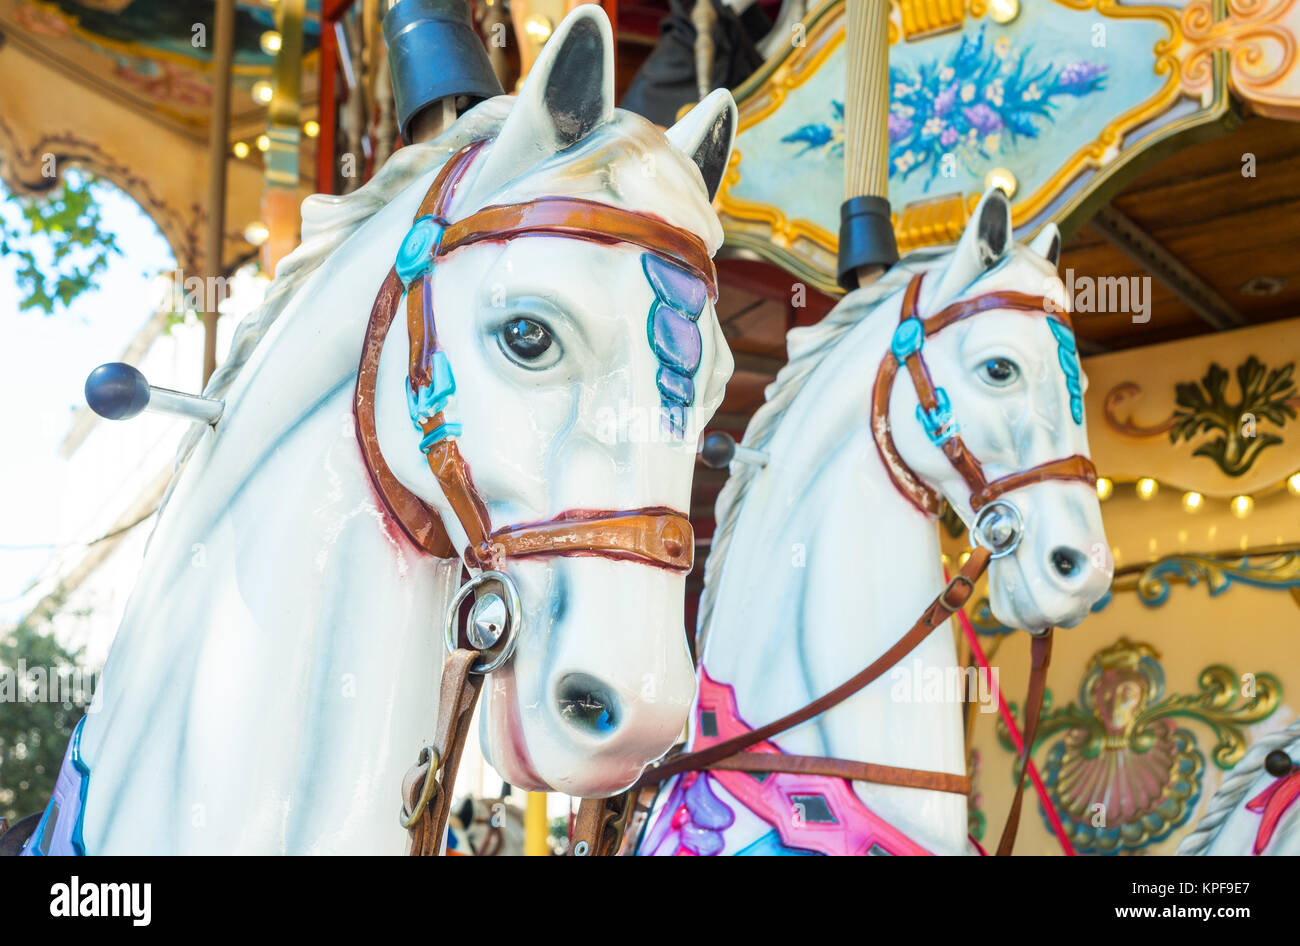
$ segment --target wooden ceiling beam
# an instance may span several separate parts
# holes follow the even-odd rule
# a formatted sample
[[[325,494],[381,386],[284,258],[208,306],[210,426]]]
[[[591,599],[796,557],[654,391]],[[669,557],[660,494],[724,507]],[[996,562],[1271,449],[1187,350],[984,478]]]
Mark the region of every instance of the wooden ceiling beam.
[[[1107,204],[1091,220],[1092,227],[1114,246],[1164,285],[1206,322],[1219,331],[1252,324],[1210,285],[1185,266],[1179,259],[1112,204]]]

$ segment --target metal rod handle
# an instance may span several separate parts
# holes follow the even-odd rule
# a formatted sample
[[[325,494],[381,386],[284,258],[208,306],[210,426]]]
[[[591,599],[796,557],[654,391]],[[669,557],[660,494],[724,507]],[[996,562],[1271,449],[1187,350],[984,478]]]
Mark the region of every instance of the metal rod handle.
[[[169,389],[150,385],[139,370],[125,363],[108,363],[98,367],[90,373],[85,384],[85,394],[88,405],[100,416],[112,420],[124,420],[136,416],[145,410],[176,415],[215,426],[224,412],[224,401],[217,399],[183,393]]]

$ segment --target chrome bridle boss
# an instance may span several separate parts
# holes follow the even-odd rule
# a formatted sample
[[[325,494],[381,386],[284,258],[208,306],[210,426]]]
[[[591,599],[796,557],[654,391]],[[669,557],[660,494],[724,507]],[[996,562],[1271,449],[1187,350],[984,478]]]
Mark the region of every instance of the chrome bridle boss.
[[[1020,544],[1024,531],[1023,517],[1016,504],[1004,499],[998,499],[984,506],[979,512],[970,529],[970,542],[973,549],[978,544],[988,549],[993,559],[1001,558],[1013,553]]]
[[[458,629],[460,609],[471,593],[475,595],[465,630],[466,642],[473,648],[487,655],[487,659],[473,666],[471,671],[481,674],[491,673],[509,661],[515,649],[522,612],[519,593],[512,579],[502,571],[486,570],[473,577],[459,588],[448,607],[444,623],[444,642],[448,653],[453,653],[460,645]]]

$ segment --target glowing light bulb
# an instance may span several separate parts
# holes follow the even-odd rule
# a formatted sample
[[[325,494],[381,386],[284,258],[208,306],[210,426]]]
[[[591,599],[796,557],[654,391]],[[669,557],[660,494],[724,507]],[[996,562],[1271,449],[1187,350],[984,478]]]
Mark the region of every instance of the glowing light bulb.
[[[1187,491],[1182,498],[1182,503],[1185,509],[1189,512],[1195,512],[1202,508],[1204,501],[1203,495],[1195,491]]]
[[[1098,477],[1096,484],[1096,490],[1098,498],[1103,501],[1109,498],[1113,492],[1113,483],[1109,478],[1103,477]]]
[[[252,86],[252,95],[255,101],[261,104],[265,105],[270,103],[274,96],[274,89],[270,82],[266,80],[259,80]]]
[[[991,0],[989,7],[990,16],[998,23],[1004,25],[1009,23],[1016,19],[1020,12],[1020,5],[1018,0]]]
[[[315,138],[319,135],[321,128],[319,123],[314,120],[310,120],[303,124],[303,133],[309,138]]]
[[[245,240],[253,246],[260,246],[265,243],[269,236],[269,230],[267,226],[259,221],[254,221],[246,226],[243,233]]]
[[[1005,168],[994,168],[985,175],[985,189],[992,187],[997,187],[1002,190],[1008,198],[1014,197],[1018,189],[1018,181],[1014,173]]]
[[[1231,500],[1230,507],[1234,515],[1238,518],[1244,518],[1250,514],[1254,507],[1254,500],[1248,495],[1238,495]]]
[[[265,152],[269,150],[270,146],[270,139],[268,135],[262,133],[256,140],[256,145],[259,151]]]
[[[1159,487],[1155,479],[1147,477],[1143,477],[1137,481],[1136,490],[1138,497],[1143,500],[1150,500],[1157,494]]]
[[[1288,489],[1293,495],[1300,496],[1300,471],[1288,477],[1287,484]]]
[[[234,144],[232,149],[233,153],[237,158],[242,159],[247,158],[250,152],[249,144],[243,141],[239,141]]]
[[[274,30],[270,30],[260,34],[259,43],[263,51],[269,55],[273,55],[279,52],[282,47],[282,37],[280,33]]]
[[[534,14],[526,19],[524,24],[525,32],[538,43],[544,43],[551,35],[553,27],[549,19],[540,14]]]

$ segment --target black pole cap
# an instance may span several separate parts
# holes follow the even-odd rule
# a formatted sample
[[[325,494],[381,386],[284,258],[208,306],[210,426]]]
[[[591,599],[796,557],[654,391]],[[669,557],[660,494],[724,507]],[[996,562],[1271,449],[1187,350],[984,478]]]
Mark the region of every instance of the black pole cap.
[[[883,266],[886,270],[899,261],[899,255],[891,218],[891,208],[887,199],[877,196],[858,196],[842,203],[838,250],[838,283],[846,292],[858,288],[857,269],[866,266]]]
[[[465,96],[471,103],[502,94],[503,90],[489,60],[485,46],[473,28],[468,3],[464,0],[401,0],[384,16],[383,29],[387,45],[399,126],[403,139],[409,142],[412,121],[423,109],[448,96]]]

